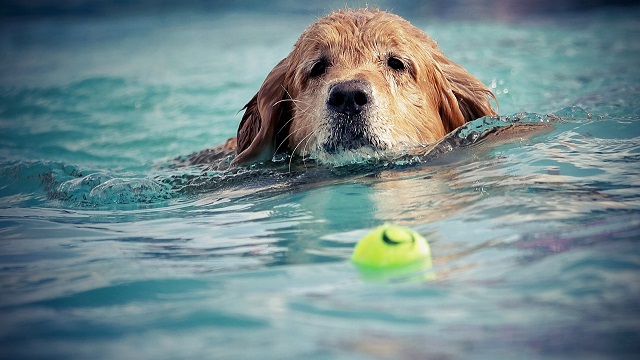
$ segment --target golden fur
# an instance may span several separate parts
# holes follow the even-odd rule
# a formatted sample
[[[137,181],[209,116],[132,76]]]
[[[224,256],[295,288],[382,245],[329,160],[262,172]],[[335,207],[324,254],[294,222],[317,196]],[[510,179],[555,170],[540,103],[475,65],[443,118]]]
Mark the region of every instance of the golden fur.
[[[330,162],[332,157],[340,152],[398,151],[436,142],[448,133],[468,121],[495,113],[490,104],[490,98],[495,98],[486,86],[460,66],[447,59],[435,42],[422,31],[398,16],[378,10],[363,9],[338,11],[318,20],[304,31],[288,56],[279,62],[268,75],[257,93],[246,106],[237,134],[236,149],[235,165],[270,160],[276,152],[287,151],[298,155],[320,157]]]

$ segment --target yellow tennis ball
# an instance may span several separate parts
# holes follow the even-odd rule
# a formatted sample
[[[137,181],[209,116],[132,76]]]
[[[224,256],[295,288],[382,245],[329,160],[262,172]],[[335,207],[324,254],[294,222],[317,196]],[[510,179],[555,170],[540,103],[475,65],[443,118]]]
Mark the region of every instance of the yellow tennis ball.
[[[355,247],[351,260],[357,265],[369,268],[386,268],[403,266],[422,261],[431,259],[430,254],[430,247],[426,239],[414,230],[406,227],[390,224],[385,224],[376,228],[359,240]]]

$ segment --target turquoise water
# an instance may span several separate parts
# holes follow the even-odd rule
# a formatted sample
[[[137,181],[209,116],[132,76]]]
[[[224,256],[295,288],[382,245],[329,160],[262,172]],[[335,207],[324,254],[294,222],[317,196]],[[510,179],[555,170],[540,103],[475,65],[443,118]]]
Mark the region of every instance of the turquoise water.
[[[338,168],[270,166],[227,172],[168,167],[172,159],[219,143],[234,135],[240,116],[238,112],[316,14],[266,14],[235,12],[162,12],[151,15],[125,14],[87,18],[51,17],[8,20],[0,24],[0,354],[0,358],[124,359],[235,358],[286,359],[314,358],[559,359],[636,358],[640,350],[640,102],[640,12],[637,8],[603,9],[506,20],[450,20],[416,15],[407,17],[438,40],[445,53],[489,85],[497,95],[503,117],[476,121],[467,130],[486,129],[515,121],[552,123],[551,131],[505,144],[471,144],[435,157],[414,158]],[[356,240],[383,221],[409,225],[431,241],[434,280],[367,282],[348,260]]]

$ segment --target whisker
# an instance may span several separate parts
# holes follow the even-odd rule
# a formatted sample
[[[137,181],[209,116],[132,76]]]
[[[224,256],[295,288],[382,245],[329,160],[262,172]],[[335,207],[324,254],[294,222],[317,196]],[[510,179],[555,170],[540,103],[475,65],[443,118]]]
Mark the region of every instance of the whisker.
[[[294,104],[295,106],[299,108],[299,107],[298,103],[302,103],[304,105],[310,106],[310,105],[300,100],[296,99],[286,98],[287,99],[282,99],[274,103],[273,106],[286,102],[290,102]]]
[[[307,140],[303,148],[302,160],[305,167],[306,169],[306,165],[305,154],[307,151],[308,146],[312,138],[310,135],[308,138],[307,136]],[[314,130],[311,135],[314,135],[314,138],[318,130]],[[311,155],[311,151],[308,151],[308,154]]]
[[[303,163],[305,163],[304,157],[305,158],[304,152],[311,139],[314,134],[315,136],[315,131],[312,131],[306,136],[296,145],[292,151],[292,156],[296,151],[301,144],[306,140],[306,143],[303,147],[303,151],[302,156]],[[293,157],[293,155],[290,159],[289,166],[289,171],[291,171],[291,165]]]
[[[308,125],[295,129],[292,133],[291,131],[276,148],[277,149],[281,147],[288,139],[296,133],[307,128],[312,127],[312,123]],[[292,121],[291,119],[290,121]]]
[[[311,116],[309,109],[312,108],[312,104],[302,101],[298,99],[294,99],[286,88],[282,86],[283,89],[287,95],[287,98],[277,101],[273,106],[287,102],[292,103],[296,111]],[[277,145],[276,149],[279,149],[293,134],[312,125],[308,125],[297,129],[293,132],[291,132]],[[293,116],[285,122],[278,131],[278,134],[288,126],[294,120],[294,116]],[[305,106],[303,107],[299,105]]]

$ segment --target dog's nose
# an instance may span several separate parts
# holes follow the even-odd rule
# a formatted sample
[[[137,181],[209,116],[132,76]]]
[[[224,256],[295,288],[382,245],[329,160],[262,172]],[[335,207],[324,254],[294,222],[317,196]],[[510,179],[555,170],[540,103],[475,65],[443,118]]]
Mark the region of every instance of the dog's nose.
[[[327,105],[330,110],[346,115],[356,115],[363,111],[371,102],[372,98],[370,85],[367,82],[359,80],[351,80],[337,83],[331,86],[327,102]]]

